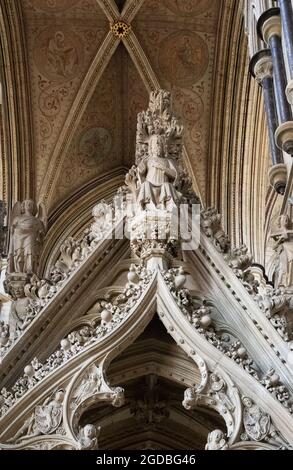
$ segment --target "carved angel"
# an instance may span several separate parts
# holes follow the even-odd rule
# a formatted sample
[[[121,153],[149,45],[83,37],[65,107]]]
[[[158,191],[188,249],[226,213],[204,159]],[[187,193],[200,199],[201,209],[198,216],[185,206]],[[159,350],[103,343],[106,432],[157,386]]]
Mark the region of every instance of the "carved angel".
[[[14,205],[12,213],[11,235],[8,262],[8,273],[17,273],[36,274],[38,265],[40,250],[46,230],[47,221],[45,213],[45,208],[43,204],[40,204],[38,209],[33,200],[26,200],[21,203],[19,201]]]
[[[75,391],[73,397],[73,402],[75,406],[76,406],[89,397],[99,392],[102,384],[102,381],[100,369],[92,364],[86,372],[81,382]]]

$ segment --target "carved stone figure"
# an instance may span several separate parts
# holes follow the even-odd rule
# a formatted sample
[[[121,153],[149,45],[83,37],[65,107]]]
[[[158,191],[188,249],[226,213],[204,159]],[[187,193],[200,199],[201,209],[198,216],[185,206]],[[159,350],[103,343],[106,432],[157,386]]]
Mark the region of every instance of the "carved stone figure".
[[[207,443],[205,447],[205,450],[211,450],[216,451],[223,450],[227,450],[230,448],[229,447],[227,443],[225,434],[220,430],[214,430],[208,435],[208,439]]]
[[[230,247],[230,241],[228,237],[225,233],[222,227],[221,222],[221,215],[217,211],[217,210],[213,208],[209,208],[201,213],[201,227],[207,237],[212,238],[215,246],[218,251],[222,253],[227,253]]]
[[[87,370],[84,375],[80,383],[74,392],[73,396],[73,400],[74,406],[77,406],[80,402],[85,400],[92,395],[100,391],[101,386],[102,382],[100,369],[94,365],[91,365]]]
[[[16,441],[26,436],[34,436],[50,434],[54,433],[60,425],[62,420],[62,409],[64,397],[64,390],[59,390],[52,395],[44,401],[43,405],[37,405],[31,417],[26,420],[24,424],[16,434],[11,441]]]
[[[0,348],[6,345],[9,340],[10,334],[10,328],[8,324],[6,324],[2,321],[0,321]]]
[[[182,195],[175,188],[179,176],[176,161],[181,157],[182,147],[182,136],[183,128],[172,114],[171,99],[170,93],[164,90],[158,90],[151,93],[148,111],[138,114],[136,152],[136,167],[132,167],[126,178],[126,184],[130,189],[138,205],[142,209],[163,209],[171,210],[176,207]]]
[[[16,336],[18,331],[24,330],[29,322],[29,315],[28,308],[30,304],[30,300],[25,296],[23,281],[16,281],[11,284],[11,293],[13,300],[11,307],[9,318],[9,324],[10,328],[11,336]]]
[[[113,215],[112,207],[103,200],[93,208],[92,214],[94,218],[94,222],[91,226],[91,233],[95,239],[99,240],[112,228],[113,220],[112,221]]]
[[[265,413],[248,397],[244,397],[242,400],[244,406],[243,417],[243,421],[246,433],[254,441],[262,441],[267,435],[269,431],[271,422],[270,421],[270,416]]]
[[[227,394],[227,386],[223,379],[216,374],[212,374],[210,377],[210,388],[209,395],[220,401],[222,405],[230,411],[234,411],[235,407]]]
[[[45,219],[44,210],[42,206],[39,207],[39,214],[37,217],[37,207],[33,200],[26,200],[21,203],[15,203],[12,214],[11,237],[11,241],[9,250],[8,265],[8,273],[23,273],[32,274],[37,272],[37,270],[41,245],[45,234]]]
[[[273,248],[275,252],[274,263],[275,267],[274,278],[274,284],[277,289],[281,287],[288,291],[292,291],[293,287],[293,228],[291,220],[291,214],[285,213],[271,221],[271,237],[274,243]]]
[[[173,114],[172,110],[170,93],[164,90],[158,90],[150,94],[149,108],[138,115],[136,149],[136,166],[132,167],[126,178],[125,182],[128,189],[128,203],[132,199],[133,203],[128,211],[130,215],[129,220],[129,225],[131,248],[135,255],[144,261],[149,269],[166,269],[170,260],[174,257],[177,251],[181,234],[179,234],[178,213],[177,209],[180,202],[184,200],[184,196],[179,192],[180,168],[183,144],[182,139],[183,128]]]
[[[184,395],[184,399],[182,403],[183,407],[188,410],[191,410],[197,406],[198,398],[198,394],[197,394],[195,389],[193,388],[189,388],[185,390]]]
[[[141,183],[137,197],[137,201],[140,205],[142,209],[149,208],[156,208],[165,209],[168,205],[168,208],[176,207],[180,197],[175,188],[174,184],[177,177],[177,171],[174,164],[170,158],[168,158],[168,151],[166,139],[165,135],[155,135],[150,136],[148,150],[148,158],[146,161],[142,161],[138,166],[138,172]]]
[[[124,402],[125,402],[124,389],[121,387],[116,387],[114,390],[113,396],[112,399],[112,406],[117,407],[117,408],[123,406]]]
[[[237,277],[242,278],[243,276],[244,271],[245,271],[251,266],[252,262],[252,257],[247,248],[246,245],[242,245],[241,247],[237,247],[232,249],[230,253],[226,258],[228,264],[232,269],[236,275]]]
[[[40,279],[35,275],[33,275],[30,280],[30,282],[26,284],[24,290],[26,297],[36,302],[40,305],[44,305],[49,299],[53,297],[57,290],[53,283],[48,281],[44,279]]]
[[[101,427],[96,428],[96,426],[89,424],[82,428],[80,430],[78,440],[78,449],[81,450],[97,450],[98,448],[98,438],[100,434],[101,428]]]
[[[278,374],[276,374],[275,369],[271,368],[264,376],[261,382],[264,386],[268,389],[277,385],[280,383],[280,378]]]
[[[277,288],[281,287],[293,289],[293,239],[292,235],[284,235],[286,236],[279,237],[274,247],[277,257],[277,262],[275,280],[275,285]]]

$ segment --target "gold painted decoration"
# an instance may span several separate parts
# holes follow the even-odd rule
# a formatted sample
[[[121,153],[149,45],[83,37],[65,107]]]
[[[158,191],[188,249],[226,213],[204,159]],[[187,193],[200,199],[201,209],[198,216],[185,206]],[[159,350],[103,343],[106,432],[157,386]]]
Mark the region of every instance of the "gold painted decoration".
[[[121,39],[129,35],[129,34],[131,30],[131,25],[129,25],[125,22],[120,20],[112,24],[110,28],[112,32],[114,35],[115,36]]]

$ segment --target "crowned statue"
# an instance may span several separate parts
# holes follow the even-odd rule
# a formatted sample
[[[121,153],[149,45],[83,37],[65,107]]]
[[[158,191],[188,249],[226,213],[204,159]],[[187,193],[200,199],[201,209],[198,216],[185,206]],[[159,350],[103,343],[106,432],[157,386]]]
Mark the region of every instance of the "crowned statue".
[[[149,208],[158,208],[162,209],[169,208],[176,206],[179,200],[179,194],[175,189],[174,184],[177,178],[177,171],[175,165],[169,157],[168,159],[168,150],[165,135],[155,134],[149,138],[148,156],[147,160],[141,162],[138,166],[138,173],[141,184],[138,192],[137,201],[140,205],[142,209]]]
[[[129,220],[131,247],[134,254],[144,260],[148,269],[165,269],[179,246],[178,233],[179,208],[185,197],[183,192],[184,182],[182,162],[183,138],[183,127],[173,113],[170,93],[165,90],[156,90],[151,93],[148,109],[138,114],[136,141],[136,163],[127,174],[125,182],[128,189],[128,202],[132,202]]]
[[[178,162],[180,160],[182,151],[182,135],[183,129],[175,117],[173,116],[171,104],[171,97],[170,93],[164,90],[158,90],[151,93],[149,107],[147,111],[141,112],[138,116],[136,150],[136,165],[131,169],[126,178],[126,185],[131,188],[137,207],[143,210],[152,210],[154,209],[170,211],[180,203],[181,194],[176,188],[179,179]]]

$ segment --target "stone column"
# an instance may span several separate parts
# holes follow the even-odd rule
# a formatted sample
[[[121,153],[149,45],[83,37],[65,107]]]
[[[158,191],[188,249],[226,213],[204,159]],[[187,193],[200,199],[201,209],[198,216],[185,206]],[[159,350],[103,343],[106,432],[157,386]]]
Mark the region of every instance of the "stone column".
[[[250,72],[262,88],[269,135],[270,147],[273,166],[270,171],[270,182],[271,184],[279,194],[284,194],[287,177],[287,170],[284,164],[282,151],[276,146],[275,139],[275,133],[278,126],[278,120],[275,100],[273,78],[273,64],[270,49],[263,49],[256,53],[252,58],[250,62]]]
[[[293,155],[293,121],[292,112],[286,96],[286,85],[287,85],[285,64],[283,55],[281,35],[281,25],[280,8],[271,8],[263,13],[259,18],[257,26],[258,33],[261,38],[270,48],[272,56],[275,93],[280,124],[276,131],[275,136],[277,146],[288,154]]]

